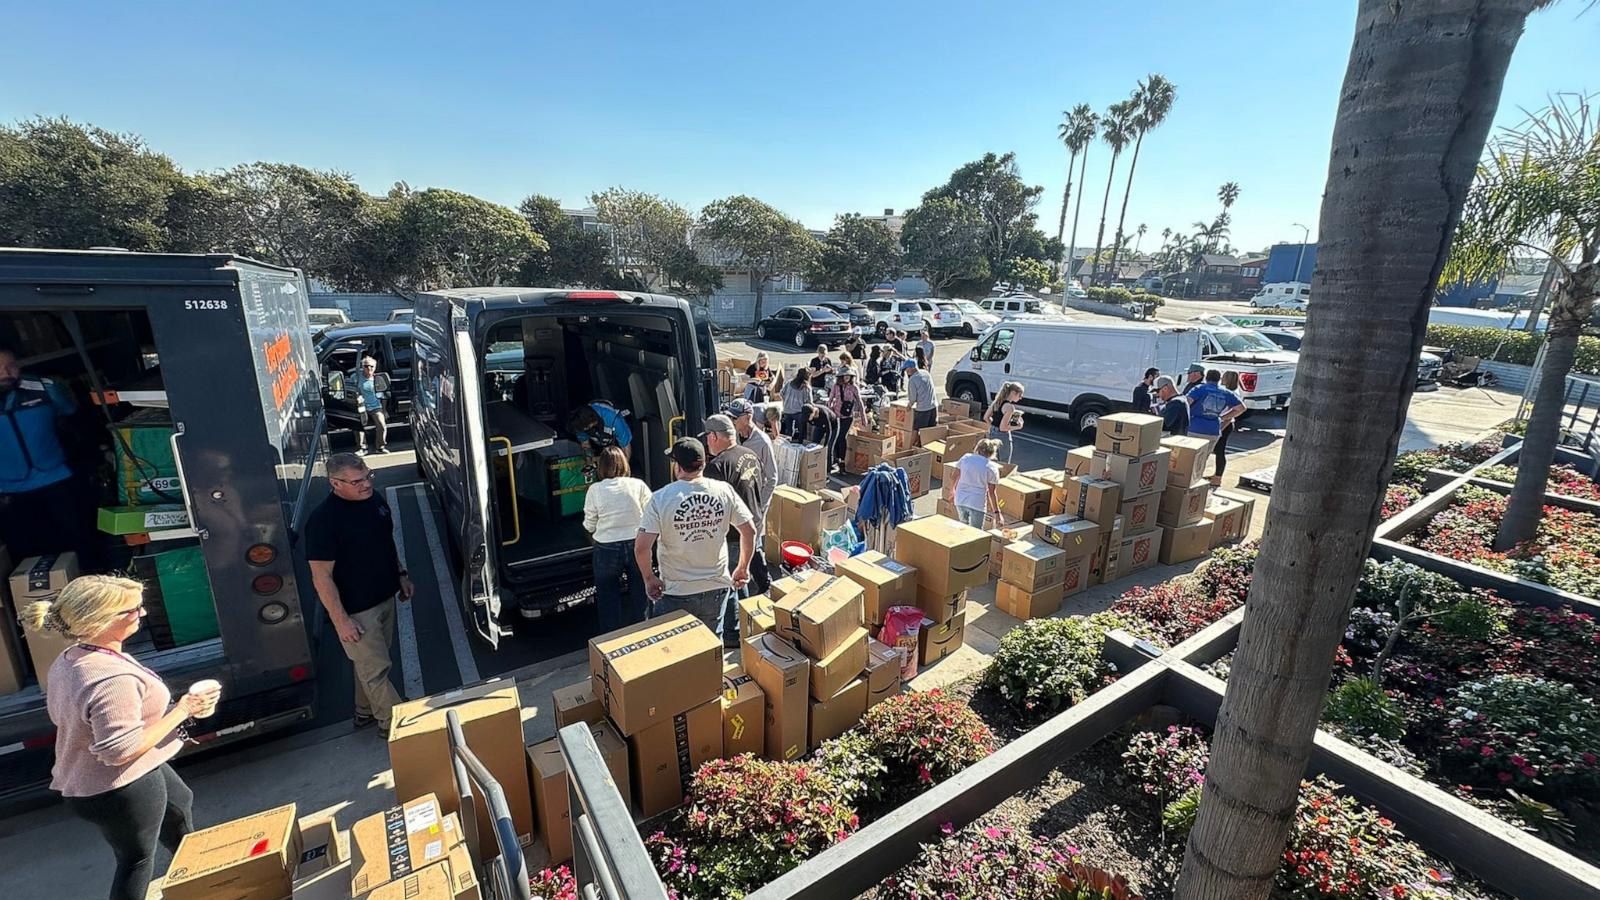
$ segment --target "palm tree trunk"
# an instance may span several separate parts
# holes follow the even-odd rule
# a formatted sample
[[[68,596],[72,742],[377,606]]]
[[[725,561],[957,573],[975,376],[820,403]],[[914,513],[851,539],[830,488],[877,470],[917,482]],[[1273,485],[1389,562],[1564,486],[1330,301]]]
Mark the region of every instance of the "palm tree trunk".
[[[1549,471],[1560,438],[1560,421],[1566,401],[1566,378],[1573,364],[1578,339],[1593,310],[1597,282],[1600,278],[1600,267],[1589,261],[1555,284],[1544,356],[1528,425],[1519,454],[1516,480],[1494,543],[1494,550],[1505,551],[1533,538],[1541,520]]]
[[[763,316],[764,277],[758,277],[758,273],[753,268],[750,272],[750,278],[755,295],[754,312],[752,327],[759,324]]]
[[[1178,900],[1256,900],[1267,896],[1281,858],[1329,679],[1333,654],[1344,633],[1353,592],[1369,548],[1411,396],[1430,303],[1501,92],[1504,76],[1527,14],[1539,0],[1444,0],[1399,4],[1388,0],[1361,0],[1336,121],[1319,231],[1318,303],[1302,346],[1284,447],[1226,697],[1218,714],[1203,794],[1176,891]]]
[[[1067,210],[1072,193],[1072,183],[1073,169],[1076,163],[1077,151],[1072,151],[1069,157],[1069,165],[1066,182],[1064,188],[1062,205],[1059,219],[1056,239],[1059,243],[1064,238]],[[1059,272],[1060,261],[1057,259],[1057,271]],[[1070,251],[1067,256],[1070,262]]]
[[[1143,132],[1136,137],[1135,150],[1130,162],[1130,167],[1127,174],[1124,197],[1121,207],[1116,233],[1116,241],[1113,248],[1112,265],[1112,279],[1116,279],[1117,264],[1122,242],[1127,207],[1142,142]]]
[[[1077,199],[1074,210],[1072,231],[1070,244],[1067,248],[1068,268],[1069,269],[1067,277],[1069,281],[1075,276],[1071,264],[1074,257],[1079,218],[1084,190],[1084,181],[1086,177],[1088,147],[1086,146],[1082,152],[1083,159],[1078,178]]]
[[[1103,244],[1104,231],[1109,203],[1109,195],[1112,187],[1117,159],[1120,154],[1120,151],[1113,151],[1113,155],[1108,173],[1107,185],[1103,201],[1102,214],[1097,235],[1095,255],[1091,278],[1091,283],[1099,284],[1100,262],[1100,255]]]

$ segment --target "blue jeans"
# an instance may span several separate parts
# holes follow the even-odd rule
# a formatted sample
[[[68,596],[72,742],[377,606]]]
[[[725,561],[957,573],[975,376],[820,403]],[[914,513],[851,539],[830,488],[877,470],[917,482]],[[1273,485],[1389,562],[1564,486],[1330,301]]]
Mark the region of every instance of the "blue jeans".
[[[723,588],[715,590],[685,595],[664,595],[655,602],[652,616],[659,616],[678,610],[687,611],[694,615],[719,636],[724,635],[724,620],[733,608],[733,599],[736,593],[732,588]],[[735,616],[734,627],[735,633],[737,629]]]
[[[975,528],[984,529],[985,511],[981,508],[957,505],[956,509],[960,521]]]
[[[595,544],[593,550],[593,564],[596,594],[596,604],[600,633],[606,633],[641,621],[645,618],[646,600],[644,582],[636,563],[633,540]]]
[[[1014,432],[1003,432],[997,427],[991,425],[989,433],[989,437],[999,440],[1005,445],[1005,457],[1004,462],[1009,463],[1012,461],[1012,455],[1014,446],[1013,441]]]

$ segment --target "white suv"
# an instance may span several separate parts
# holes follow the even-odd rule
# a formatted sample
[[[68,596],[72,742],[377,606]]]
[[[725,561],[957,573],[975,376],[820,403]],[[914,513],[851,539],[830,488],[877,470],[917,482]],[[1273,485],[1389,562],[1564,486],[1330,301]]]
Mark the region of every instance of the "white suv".
[[[933,301],[912,298],[890,297],[886,298],[868,298],[864,302],[877,325],[877,332],[881,334],[888,328],[919,333],[926,326],[936,335],[947,335],[961,332],[962,318],[959,311],[940,309]]]

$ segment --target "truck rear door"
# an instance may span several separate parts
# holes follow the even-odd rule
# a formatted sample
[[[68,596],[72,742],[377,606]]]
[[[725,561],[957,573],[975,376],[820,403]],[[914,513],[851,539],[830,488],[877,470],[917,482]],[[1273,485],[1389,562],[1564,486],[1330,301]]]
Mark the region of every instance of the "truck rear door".
[[[463,421],[463,445],[461,455],[465,485],[464,509],[465,525],[460,535],[463,569],[460,590],[461,603],[474,629],[493,647],[497,647],[499,637],[511,631],[501,626],[501,606],[496,580],[496,562],[491,552],[493,537],[491,500],[493,488],[488,467],[489,450],[483,417],[482,372],[468,328],[468,319],[462,311],[454,309],[452,320],[454,349],[458,364],[459,407]]]

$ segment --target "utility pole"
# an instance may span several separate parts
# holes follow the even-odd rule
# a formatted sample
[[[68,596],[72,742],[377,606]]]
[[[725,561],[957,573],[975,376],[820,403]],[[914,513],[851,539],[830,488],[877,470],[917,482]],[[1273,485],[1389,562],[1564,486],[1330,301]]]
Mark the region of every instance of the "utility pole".
[[[1292,281],[1297,284],[1300,283],[1300,276],[1306,245],[1309,239],[1309,228],[1303,224],[1297,223],[1293,223],[1293,227],[1299,227],[1303,229],[1303,239],[1300,245],[1295,272]]]

